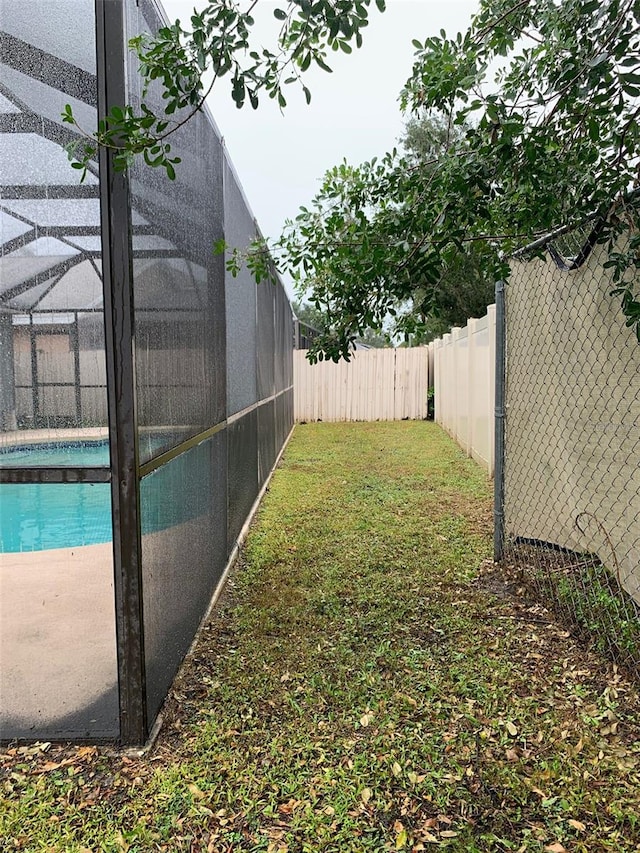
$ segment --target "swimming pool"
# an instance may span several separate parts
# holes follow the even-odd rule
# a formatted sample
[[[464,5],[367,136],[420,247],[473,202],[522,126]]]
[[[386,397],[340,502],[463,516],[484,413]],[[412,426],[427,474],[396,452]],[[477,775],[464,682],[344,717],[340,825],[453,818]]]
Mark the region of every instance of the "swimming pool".
[[[0,484],[0,553],[35,551],[104,543],[112,540],[111,487],[109,483],[53,483],[23,484]],[[141,523],[143,536],[193,519],[209,512],[209,495],[213,488],[207,443],[194,447],[142,478],[140,485]],[[108,465],[109,448],[106,440],[96,441],[75,441],[22,445],[0,451],[0,464],[5,467],[69,465],[87,467],[99,467]],[[189,501],[176,500],[174,496],[184,494],[185,483],[189,484],[193,496]]]
[[[54,442],[36,442],[8,447],[0,448],[0,466],[7,467],[42,466],[109,467],[109,448],[107,439],[88,441],[74,440]]]
[[[86,483],[46,484],[5,484],[1,485],[0,540],[0,552],[11,553],[26,551],[36,551],[109,542],[112,538],[110,483]]]
[[[44,550],[102,543],[112,540],[111,499],[109,483],[42,483],[38,484],[3,484],[0,488],[0,552],[7,553]],[[94,441],[67,441],[50,444],[42,443],[25,444],[0,451],[0,463],[5,467],[42,466],[67,466],[106,467],[109,462],[109,449],[107,440]]]

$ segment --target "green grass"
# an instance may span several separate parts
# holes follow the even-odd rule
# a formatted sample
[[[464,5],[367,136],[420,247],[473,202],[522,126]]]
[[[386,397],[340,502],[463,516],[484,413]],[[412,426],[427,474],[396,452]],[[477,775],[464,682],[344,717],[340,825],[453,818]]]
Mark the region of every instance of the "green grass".
[[[5,750],[0,830],[7,851],[267,851],[271,853],[368,853],[391,850],[540,851],[583,853],[640,851],[637,693],[623,675],[579,644],[487,563],[491,550],[490,482],[432,422],[298,426],[263,504],[229,588],[174,688],[158,743],[149,757],[134,759],[104,749],[68,747]]]

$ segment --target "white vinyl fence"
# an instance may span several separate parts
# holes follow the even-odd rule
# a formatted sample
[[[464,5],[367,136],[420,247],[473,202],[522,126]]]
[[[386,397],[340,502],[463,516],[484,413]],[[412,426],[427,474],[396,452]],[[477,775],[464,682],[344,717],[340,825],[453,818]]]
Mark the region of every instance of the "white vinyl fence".
[[[413,348],[356,350],[350,362],[320,362],[313,365],[307,362],[305,350],[294,350],[294,409],[296,422],[329,421],[361,421],[426,419],[429,382],[429,350],[426,346]]]
[[[495,351],[495,305],[490,305],[486,316],[480,319],[470,319],[466,327],[456,329],[429,344],[434,358],[435,374],[435,419],[463,449],[493,475],[494,467]]]

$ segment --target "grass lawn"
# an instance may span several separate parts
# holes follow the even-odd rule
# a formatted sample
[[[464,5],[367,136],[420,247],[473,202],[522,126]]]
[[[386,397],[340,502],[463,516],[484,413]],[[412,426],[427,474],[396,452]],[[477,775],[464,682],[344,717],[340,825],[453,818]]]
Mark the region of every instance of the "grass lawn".
[[[491,563],[491,483],[433,423],[404,422],[385,424],[318,424],[297,427],[223,598],[179,678],[165,711],[165,725],[150,755],[133,759],[106,748],[39,745],[3,750],[1,761],[0,848],[4,851],[240,851],[361,853],[386,850],[535,851],[583,853],[640,851],[639,697],[625,676],[570,635],[544,608],[529,599],[508,570],[497,571]]]

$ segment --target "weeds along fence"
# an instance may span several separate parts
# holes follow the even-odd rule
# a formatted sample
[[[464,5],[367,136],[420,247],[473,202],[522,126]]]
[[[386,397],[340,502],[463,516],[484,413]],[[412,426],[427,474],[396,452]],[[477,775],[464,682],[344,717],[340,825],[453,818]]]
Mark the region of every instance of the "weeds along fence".
[[[313,365],[308,362],[305,350],[294,350],[294,419],[299,422],[330,421],[360,421],[426,419],[428,414],[429,364],[429,349],[425,347],[416,348],[360,349],[355,352],[350,362],[319,362]]]
[[[550,245],[544,258],[513,260],[505,289],[506,337],[503,480],[497,486],[496,518],[505,525],[500,543],[502,559],[515,566],[541,599],[581,630],[598,648],[640,674],[640,348],[632,331],[626,328],[618,301],[610,296],[613,281],[604,266],[604,248],[597,246],[577,269],[571,258],[584,257],[576,235],[563,238],[565,245]],[[494,388],[487,395],[484,377],[493,371],[490,362],[496,344],[473,347],[478,327],[475,321],[435,343],[436,419],[471,455],[479,456],[475,426],[480,398],[493,414]]]

